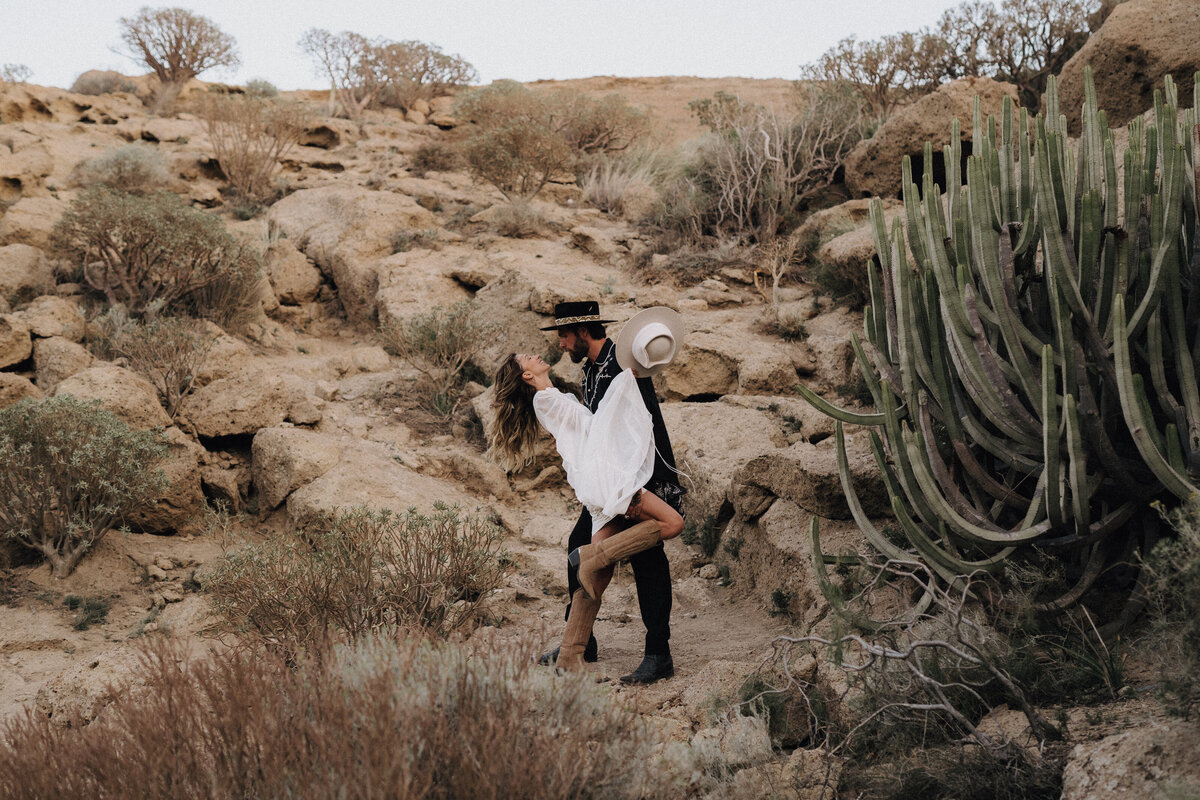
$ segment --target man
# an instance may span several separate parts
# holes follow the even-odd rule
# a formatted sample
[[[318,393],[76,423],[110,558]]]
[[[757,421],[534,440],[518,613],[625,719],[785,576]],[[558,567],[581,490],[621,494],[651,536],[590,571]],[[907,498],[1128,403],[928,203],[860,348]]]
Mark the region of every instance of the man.
[[[630,557],[642,619],[646,629],[644,658],[634,672],[619,678],[623,684],[648,684],[674,675],[669,643],[672,599],[670,569],[663,545],[659,544]],[[613,342],[607,338],[604,325],[614,320],[601,319],[597,301],[562,302],[555,305],[555,323],[541,329],[557,331],[559,346],[576,363],[583,363],[583,403],[594,413],[611,382],[620,372]],[[673,453],[652,381],[641,377],[637,384],[652,419],[656,456],[653,474],[645,489],[656,494],[682,514],[682,496],[685,490],[677,483]],[[592,525],[589,512],[584,508],[568,539],[567,553],[590,542]],[[568,596],[573,596],[580,585],[576,569],[567,563]],[[593,634],[584,652],[584,661],[595,662],[598,656],[597,642]],[[541,656],[541,663],[548,664],[557,660],[558,648]]]

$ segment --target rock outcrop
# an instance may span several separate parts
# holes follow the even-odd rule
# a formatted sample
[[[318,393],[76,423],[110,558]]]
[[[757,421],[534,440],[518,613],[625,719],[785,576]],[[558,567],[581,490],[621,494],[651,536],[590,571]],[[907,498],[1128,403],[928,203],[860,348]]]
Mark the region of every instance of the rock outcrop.
[[[960,122],[961,139],[967,144],[962,155],[967,156],[971,137],[974,100],[977,95],[981,98],[982,113],[1000,115],[1003,97],[1017,101],[1017,86],[986,78],[964,78],[946,84],[890,117],[870,139],[858,144],[845,160],[845,183],[853,196],[899,197],[901,190],[901,166],[904,155],[912,157],[914,178],[919,183],[923,168],[925,142],[932,142],[934,150],[934,177],[944,174],[941,154],[943,145],[948,144],[951,131],[951,120],[957,118]]]
[[[1176,719],[1166,722],[1156,722],[1109,736],[1099,741],[1075,745],[1063,772],[1063,800],[1116,800],[1120,798],[1166,796],[1174,789],[1182,798],[1200,789],[1200,726],[1193,720]]]
[[[1105,110],[1107,125],[1114,127],[1121,126],[1152,107],[1154,91],[1162,89],[1164,76],[1170,74],[1178,87],[1181,106],[1190,107],[1195,72],[1200,69],[1200,38],[1194,34],[1200,27],[1200,4],[1192,0],[1130,0],[1115,6],[1103,24],[1064,66],[1059,77],[1059,108],[1067,116],[1071,133],[1078,134],[1081,128],[1081,111],[1084,101],[1084,67],[1091,66],[1099,108]]]

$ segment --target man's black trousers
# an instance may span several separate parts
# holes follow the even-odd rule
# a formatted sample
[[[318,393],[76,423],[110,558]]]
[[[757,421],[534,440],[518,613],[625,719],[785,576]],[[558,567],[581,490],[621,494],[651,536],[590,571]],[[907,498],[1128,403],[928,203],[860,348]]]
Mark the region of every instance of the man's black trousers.
[[[670,619],[672,603],[670,568],[662,542],[628,559],[633,571],[642,620],[646,630],[645,655],[669,655]],[[569,537],[567,553],[591,542],[592,522],[589,511],[585,507]],[[568,596],[572,597],[580,585],[576,568],[568,565]],[[566,615],[571,611],[568,603]]]

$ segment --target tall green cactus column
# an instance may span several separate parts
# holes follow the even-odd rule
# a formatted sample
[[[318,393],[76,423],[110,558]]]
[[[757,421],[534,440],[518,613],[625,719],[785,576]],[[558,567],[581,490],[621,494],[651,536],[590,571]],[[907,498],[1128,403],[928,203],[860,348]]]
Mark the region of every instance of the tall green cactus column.
[[[1089,70],[1080,140],[1069,140],[1052,78],[1043,115],[1032,118],[1006,100],[1000,120],[982,119],[976,102],[971,154],[964,163],[957,121],[943,153],[947,186],[935,185],[929,144],[919,187],[906,157],[902,166],[905,215],[887,231],[879,200],[870,209],[878,258],[870,266],[871,303],[865,314],[865,341],[852,341],[878,412],[864,415],[836,408],[802,387],[808,401],[839,420],[837,444],[844,454],[841,422],[872,426],[874,450],[910,548],[899,547],[880,534],[861,512],[847,469],[840,471],[851,508],[869,540],[890,559],[917,555],[948,583],[979,570],[994,572],[1014,558],[1055,559],[1073,579],[1041,602],[1044,609],[1063,609],[1081,598],[1110,564],[1155,535],[1154,501],[1179,501],[1200,490],[1200,258],[1197,193],[1200,172],[1199,79],[1191,109],[1181,110],[1172,80],[1155,97],[1153,120],[1132,122],[1123,147],[1098,106]]]

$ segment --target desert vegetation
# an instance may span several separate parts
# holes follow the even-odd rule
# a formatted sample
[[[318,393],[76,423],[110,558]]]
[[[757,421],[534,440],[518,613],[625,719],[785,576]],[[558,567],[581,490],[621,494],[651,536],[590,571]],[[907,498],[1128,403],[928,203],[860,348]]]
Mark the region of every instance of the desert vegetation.
[[[172,110],[181,90],[193,78],[209,69],[238,66],[240,60],[235,41],[208,18],[182,8],[153,8],[143,7],[136,16],[120,18],[121,39],[130,58],[148,65],[160,83],[156,93],[155,106],[159,113],[168,113]]]
[[[283,92],[260,78],[243,87],[194,84],[167,115],[190,78],[236,62],[235,43],[212,22],[180,9],[145,10],[121,23],[128,49],[156,71],[157,97],[145,102],[145,81],[98,71],[79,77],[77,98],[27,85],[28,71],[0,69],[5,114],[0,185],[0,594],[6,672],[0,704],[0,797],[168,795],[1058,798],[1088,796],[1063,765],[1104,772],[1090,747],[1111,734],[1196,714],[1200,402],[1196,394],[1196,94],[1167,77],[1153,106],[1124,132],[1111,130],[1089,81],[1080,139],[1069,135],[1055,74],[1111,11],[1112,2],[1005,0],[959,4],[932,29],[837,45],[803,71],[804,82],[755,95],[749,82],[685,82],[701,138],[666,145],[658,109],[629,100],[654,82],[604,77],[553,88],[502,81],[481,87],[470,63],[431,44],[311,28],[300,43],[330,92]],[[682,361],[655,384],[689,485],[687,528],[669,552],[680,606],[672,621],[678,676],[632,692],[612,681],[642,646],[635,578],[619,570],[599,623],[601,684],[534,666],[561,629],[561,540],[577,507],[550,450],[508,474],[482,452],[497,347],[562,355],[539,331],[555,303],[584,293],[619,321],[645,305],[676,305],[689,324]],[[1006,80],[1006,102],[946,124],[948,144],[894,159],[904,197],[854,198],[848,165],[891,115],[958,76]],[[569,392],[578,368],[564,361],[553,367],[554,384]],[[854,240],[834,259],[826,244]]]
[[[125,515],[155,498],[167,484],[156,464],[166,452],[156,433],[133,430],[109,411],[67,395],[39,402],[23,401],[0,410],[0,452],[4,490],[0,508],[0,521],[6,539],[14,539],[44,555],[57,577],[69,576],[85,554],[120,523]]]

